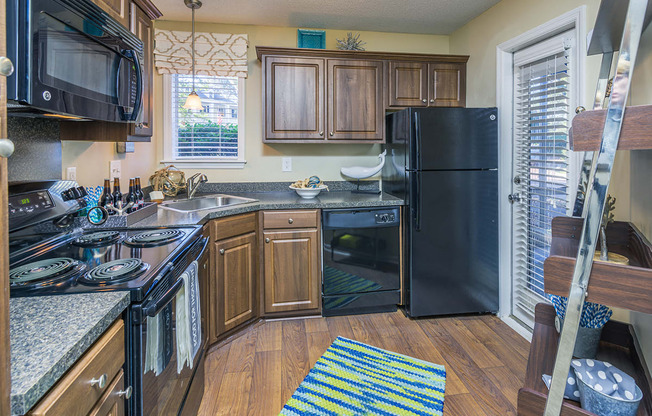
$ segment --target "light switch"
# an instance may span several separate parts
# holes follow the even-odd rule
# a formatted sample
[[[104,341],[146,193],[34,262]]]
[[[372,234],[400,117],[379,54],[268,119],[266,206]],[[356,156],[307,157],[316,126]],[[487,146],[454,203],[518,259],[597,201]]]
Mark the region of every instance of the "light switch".
[[[70,181],[76,181],[76,167],[68,167],[66,170],[66,179]]]
[[[119,178],[121,177],[121,161],[119,160],[114,160],[110,162],[110,179]]]
[[[286,157],[282,158],[282,171],[285,172],[291,172],[292,170],[292,158],[290,157]]]

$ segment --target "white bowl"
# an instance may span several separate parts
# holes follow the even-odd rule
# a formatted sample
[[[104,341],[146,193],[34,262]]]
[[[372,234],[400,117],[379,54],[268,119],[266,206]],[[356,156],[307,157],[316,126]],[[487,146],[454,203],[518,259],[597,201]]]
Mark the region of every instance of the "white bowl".
[[[328,188],[324,185],[322,185],[316,188],[296,188],[291,186],[288,188],[295,190],[297,193],[301,198],[308,199],[315,198],[322,190]]]

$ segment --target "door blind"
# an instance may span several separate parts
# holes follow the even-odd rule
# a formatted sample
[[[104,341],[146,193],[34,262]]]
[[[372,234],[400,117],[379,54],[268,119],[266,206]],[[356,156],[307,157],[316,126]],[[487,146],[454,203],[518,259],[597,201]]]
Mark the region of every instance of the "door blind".
[[[551,220],[556,216],[566,215],[569,204],[569,149],[568,137],[570,98],[569,52],[558,42],[555,53],[548,49],[543,57],[538,57],[530,51],[525,54],[526,58],[519,62],[515,55],[514,78],[514,163],[515,179],[514,192],[520,194],[520,202],[514,203],[513,222],[514,247],[513,260],[512,314],[533,328],[535,304],[546,300],[544,296],[544,260],[549,256],[551,236]]]
[[[192,75],[172,74],[172,80],[171,93],[173,140],[175,159],[205,159],[209,158],[224,159],[238,159],[238,77],[196,76],[195,81],[195,90],[202,100],[203,110],[195,111],[183,108],[187,97],[192,90]]]

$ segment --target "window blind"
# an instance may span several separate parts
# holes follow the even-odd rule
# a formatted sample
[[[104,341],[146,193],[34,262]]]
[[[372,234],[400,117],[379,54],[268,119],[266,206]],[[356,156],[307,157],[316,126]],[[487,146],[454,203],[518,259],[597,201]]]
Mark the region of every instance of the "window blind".
[[[204,109],[199,111],[193,111],[183,108],[187,97],[192,90],[192,75],[172,74],[171,96],[173,139],[174,154],[176,159],[205,159],[209,158],[238,159],[238,91],[238,78],[232,77],[195,76],[195,89],[201,99]]]
[[[569,145],[568,140],[570,93],[569,53],[559,41],[553,53],[548,52],[542,57],[528,53],[528,58],[519,63],[515,55],[514,80],[514,168],[516,178],[514,188],[521,196],[521,202],[514,205],[514,217],[513,230],[514,242],[512,300],[512,313],[526,324],[533,328],[535,304],[546,300],[544,296],[544,278],[543,265],[550,252],[551,230],[551,220],[556,216],[566,215],[569,203]]]

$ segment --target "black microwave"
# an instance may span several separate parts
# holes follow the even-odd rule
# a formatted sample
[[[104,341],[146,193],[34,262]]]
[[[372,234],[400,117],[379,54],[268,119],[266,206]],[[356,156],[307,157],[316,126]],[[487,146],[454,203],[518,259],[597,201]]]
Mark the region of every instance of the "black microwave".
[[[134,122],[140,115],[143,90],[143,77],[141,65],[143,54],[143,42],[89,0],[7,0],[7,53],[15,68],[14,72],[7,80],[8,111],[12,115],[46,116],[70,119],[74,118],[117,122]]]

